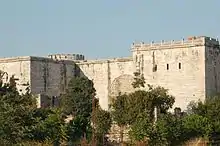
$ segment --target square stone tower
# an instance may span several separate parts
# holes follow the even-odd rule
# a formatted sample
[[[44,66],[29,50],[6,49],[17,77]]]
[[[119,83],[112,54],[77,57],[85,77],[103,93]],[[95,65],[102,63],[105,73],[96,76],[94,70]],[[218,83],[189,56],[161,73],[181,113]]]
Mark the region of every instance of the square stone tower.
[[[206,97],[214,95],[220,91],[220,68],[219,41],[215,39],[207,37],[199,36],[201,37],[191,37],[186,40],[176,41],[171,41],[167,42],[163,41],[156,43],[153,42],[149,44],[142,43],[134,44],[133,43],[132,48],[133,60],[137,71],[143,73],[147,84],[158,85],[163,87],[169,90],[169,93],[175,96],[175,101],[174,107],[179,107],[183,110],[186,109],[188,104],[192,101],[196,101],[200,100],[204,101]]]

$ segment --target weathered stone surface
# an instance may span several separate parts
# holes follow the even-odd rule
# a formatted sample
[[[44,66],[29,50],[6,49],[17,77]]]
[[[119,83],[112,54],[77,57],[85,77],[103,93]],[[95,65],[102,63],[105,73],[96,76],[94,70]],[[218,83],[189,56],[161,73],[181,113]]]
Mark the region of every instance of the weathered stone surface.
[[[45,94],[49,96],[58,96],[65,91],[65,89],[67,86],[70,79],[74,76],[75,72],[75,65],[73,61],[65,61],[59,60],[59,61],[48,59],[42,59],[32,58],[31,63],[31,71],[30,75],[31,79],[31,91],[35,94]]]
[[[3,77],[3,81],[6,82],[9,80],[6,81],[6,77],[8,76],[8,79],[14,75],[15,78],[20,79],[16,81],[18,85],[18,90],[21,92],[25,92],[25,90],[27,87],[27,83],[30,84],[30,57],[15,57],[13,58],[4,58],[0,59],[0,70],[6,72],[7,72],[8,75],[5,74]]]
[[[29,86],[31,90],[32,93],[37,95],[38,97],[42,97],[42,99],[38,99],[38,102],[40,102],[38,106],[45,106],[45,104],[50,104],[49,101],[44,101],[44,100],[45,95],[52,97],[53,96],[58,96],[62,93],[63,93],[68,84],[69,80],[75,75],[75,64],[73,61],[55,60],[47,58],[39,57],[35,57],[29,56],[31,57],[20,57],[8,58],[0,59],[0,70],[8,73],[9,78],[10,77],[15,74],[15,78],[20,79],[16,81],[19,91],[24,92],[25,92],[25,89]],[[7,76],[4,76],[4,81],[6,77]]]
[[[125,91],[120,91],[123,92],[130,92],[130,79],[133,74],[134,69],[133,66],[133,62],[131,58],[127,58],[125,59],[103,60],[101,62],[100,60],[94,61],[90,61],[78,63],[82,73],[90,79],[93,80],[95,88],[97,93],[97,97],[99,98],[101,107],[104,109],[108,110],[108,108],[110,92],[119,92],[115,90],[121,89],[125,89]],[[119,78],[118,83],[121,83],[120,88],[118,85],[118,88],[114,86],[116,79],[120,76],[123,78]],[[130,75],[128,79],[127,80],[121,75]]]
[[[176,97],[176,101],[173,107],[179,107],[185,111],[187,104],[191,101],[200,99],[204,100],[206,96],[208,96],[220,90],[220,86],[215,84],[219,79],[219,75],[220,71],[218,67],[215,68],[213,65],[213,60],[220,60],[218,55],[212,56],[208,52],[208,50],[219,50],[219,42],[214,39],[212,39],[205,37],[197,37],[184,41],[175,41],[163,43],[146,45],[144,44],[133,45],[132,49],[133,53],[133,57],[138,65],[141,71],[144,75],[146,79],[146,83],[154,85],[159,85],[169,89],[169,93]],[[153,72],[153,66],[156,66],[157,71]],[[140,61],[138,61],[138,57],[143,59]],[[216,78],[213,77],[216,76]]]
[[[64,90],[67,87],[69,80],[77,74],[85,75],[86,76],[94,81],[94,85],[97,91],[97,96],[100,100],[101,107],[108,110],[110,99],[120,93],[133,92],[131,84],[133,73],[136,71],[143,73],[147,84],[151,84],[157,86],[159,85],[169,89],[169,93],[176,97],[176,102],[174,106],[180,107],[184,110],[190,101],[199,99],[204,100],[206,96],[209,96],[220,91],[220,68],[219,43],[217,40],[207,37],[193,37],[187,40],[175,41],[145,44],[144,43],[134,44],[131,46],[132,56],[127,58],[121,58],[101,60],[84,60],[84,56],[82,55],[61,54],[51,55],[47,58],[39,57],[24,57],[4,58],[0,59],[0,70],[8,72],[9,76],[15,74],[15,77],[18,78],[18,88],[24,92],[26,82],[30,83],[31,91],[35,94],[54,96],[59,96]]]

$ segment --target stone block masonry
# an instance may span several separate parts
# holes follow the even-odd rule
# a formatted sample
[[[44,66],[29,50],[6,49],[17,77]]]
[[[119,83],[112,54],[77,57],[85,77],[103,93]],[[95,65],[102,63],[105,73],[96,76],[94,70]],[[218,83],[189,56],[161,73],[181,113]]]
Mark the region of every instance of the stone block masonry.
[[[58,96],[64,92],[68,85],[69,80],[75,75],[75,64],[73,61],[65,60],[57,60],[46,58],[35,57],[31,57],[31,70],[30,74],[31,82],[31,91],[35,94],[44,94],[50,96],[50,97],[54,96]]]
[[[146,78],[146,82],[153,85],[159,85],[168,89],[169,89],[169,93],[175,96],[176,100],[174,107],[179,107],[182,109],[186,109],[186,107],[190,101],[196,101],[199,99],[203,101],[206,97],[219,92],[219,85],[214,85],[219,83],[219,76],[220,70],[216,67],[215,69],[211,64],[212,60],[219,60],[219,55],[212,56],[208,55],[208,50],[211,50],[215,52],[219,50],[219,42],[215,39],[210,38],[206,37],[192,37],[187,40],[164,42],[147,44],[141,43],[132,45],[133,58],[135,58],[135,62],[137,67],[137,70],[142,72]]]
[[[133,43],[131,47],[132,56],[125,58],[121,58],[101,60],[85,60],[85,56],[78,54],[58,54],[50,55],[47,57],[31,57],[33,56],[24,57],[4,58],[0,59],[0,70],[8,72],[9,76],[14,74],[17,79],[18,77],[18,87],[23,93],[25,88],[25,83],[29,83],[31,88],[32,93],[40,95],[46,95],[52,97],[58,96],[66,90],[69,80],[76,75],[83,75],[93,80],[101,106],[104,109],[108,110],[111,99],[118,95],[120,93],[128,93],[133,91],[131,84],[133,81],[133,73],[137,71],[143,74],[146,80],[146,83],[167,88],[172,95],[175,96],[176,100],[174,107],[179,107],[184,110],[185,110],[190,101],[194,100],[197,101],[198,99],[203,100],[207,97],[220,91],[220,70],[219,41],[215,39],[203,36],[198,37],[192,37],[185,40],[176,41],[172,40],[167,42],[163,41],[156,43],[152,42],[148,44],[142,43]]]
[[[133,80],[133,73],[134,69],[133,62],[132,58],[117,58],[119,59],[106,60],[102,60],[86,61],[77,63],[77,64],[81,70],[82,73],[90,79],[93,80],[97,95],[98,99],[99,97],[100,104],[102,108],[108,110],[109,104],[111,100],[111,98],[113,98],[121,92],[131,92],[133,89],[131,85],[131,84]]]
[[[30,65],[31,67],[30,61],[30,57],[28,56],[26,57],[22,57],[4,58],[0,59],[0,70],[8,73],[4,75],[6,76],[3,76],[3,82],[7,82],[8,80],[6,79],[14,75],[15,77],[16,78],[20,80],[17,80],[18,88],[18,90],[21,92],[25,92],[26,87],[27,89],[27,84],[31,85],[30,84],[30,79],[31,81],[30,74]]]
[[[20,57],[8,58],[0,59],[0,70],[8,73],[8,77],[11,77],[13,75],[18,79],[17,82],[16,80],[19,91],[24,94],[26,88],[29,86],[32,93],[37,96],[43,98],[40,98],[44,101],[39,101],[40,105],[38,106],[48,104],[46,100],[45,96],[47,96],[55,98],[59,96],[64,92],[67,86],[69,81],[75,74],[75,64],[73,61],[65,60],[56,60],[48,58],[38,57],[29,56],[27,57]],[[7,81],[4,78],[5,82]]]

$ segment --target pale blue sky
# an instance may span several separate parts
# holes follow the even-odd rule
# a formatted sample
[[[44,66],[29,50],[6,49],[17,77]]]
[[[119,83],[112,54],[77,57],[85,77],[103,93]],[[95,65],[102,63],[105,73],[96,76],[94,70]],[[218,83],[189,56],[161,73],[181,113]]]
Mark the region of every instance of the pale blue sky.
[[[178,40],[184,37],[195,35],[204,35],[214,37],[220,36],[220,0],[0,0],[0,57],[17,56],[25,56],[29,55],[36,56],[42,56],[54,53],[82,53],[88,58],[106,58],[126,56],[131,55],[130,46],[133,41],[145,41],[145,42],[165,40]]]

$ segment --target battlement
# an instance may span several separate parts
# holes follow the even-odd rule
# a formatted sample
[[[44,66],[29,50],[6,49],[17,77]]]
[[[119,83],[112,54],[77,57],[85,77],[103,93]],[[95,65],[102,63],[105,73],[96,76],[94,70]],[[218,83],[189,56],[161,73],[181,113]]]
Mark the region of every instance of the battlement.
[[[152,50],[163,49],[180,48],[191,47],[196,46],[213,45],[219,45],[219,43],[218,39],[216,39],[208,37],[202,36],[198,36],[200,37],[190,37],[186,39],[184,39],[177,41],[174,40],[170,41],[166,41],[162,40],[161,42],[152,42],[148,44],[143,43],[145,42],[137,43],[133,43],[131,47],[132,51],[143,50]]]
[[[48,55],[49,58],[57,60],[84,60],[85,59],[84,55],[78,54],[51,54],[53,55]]]

